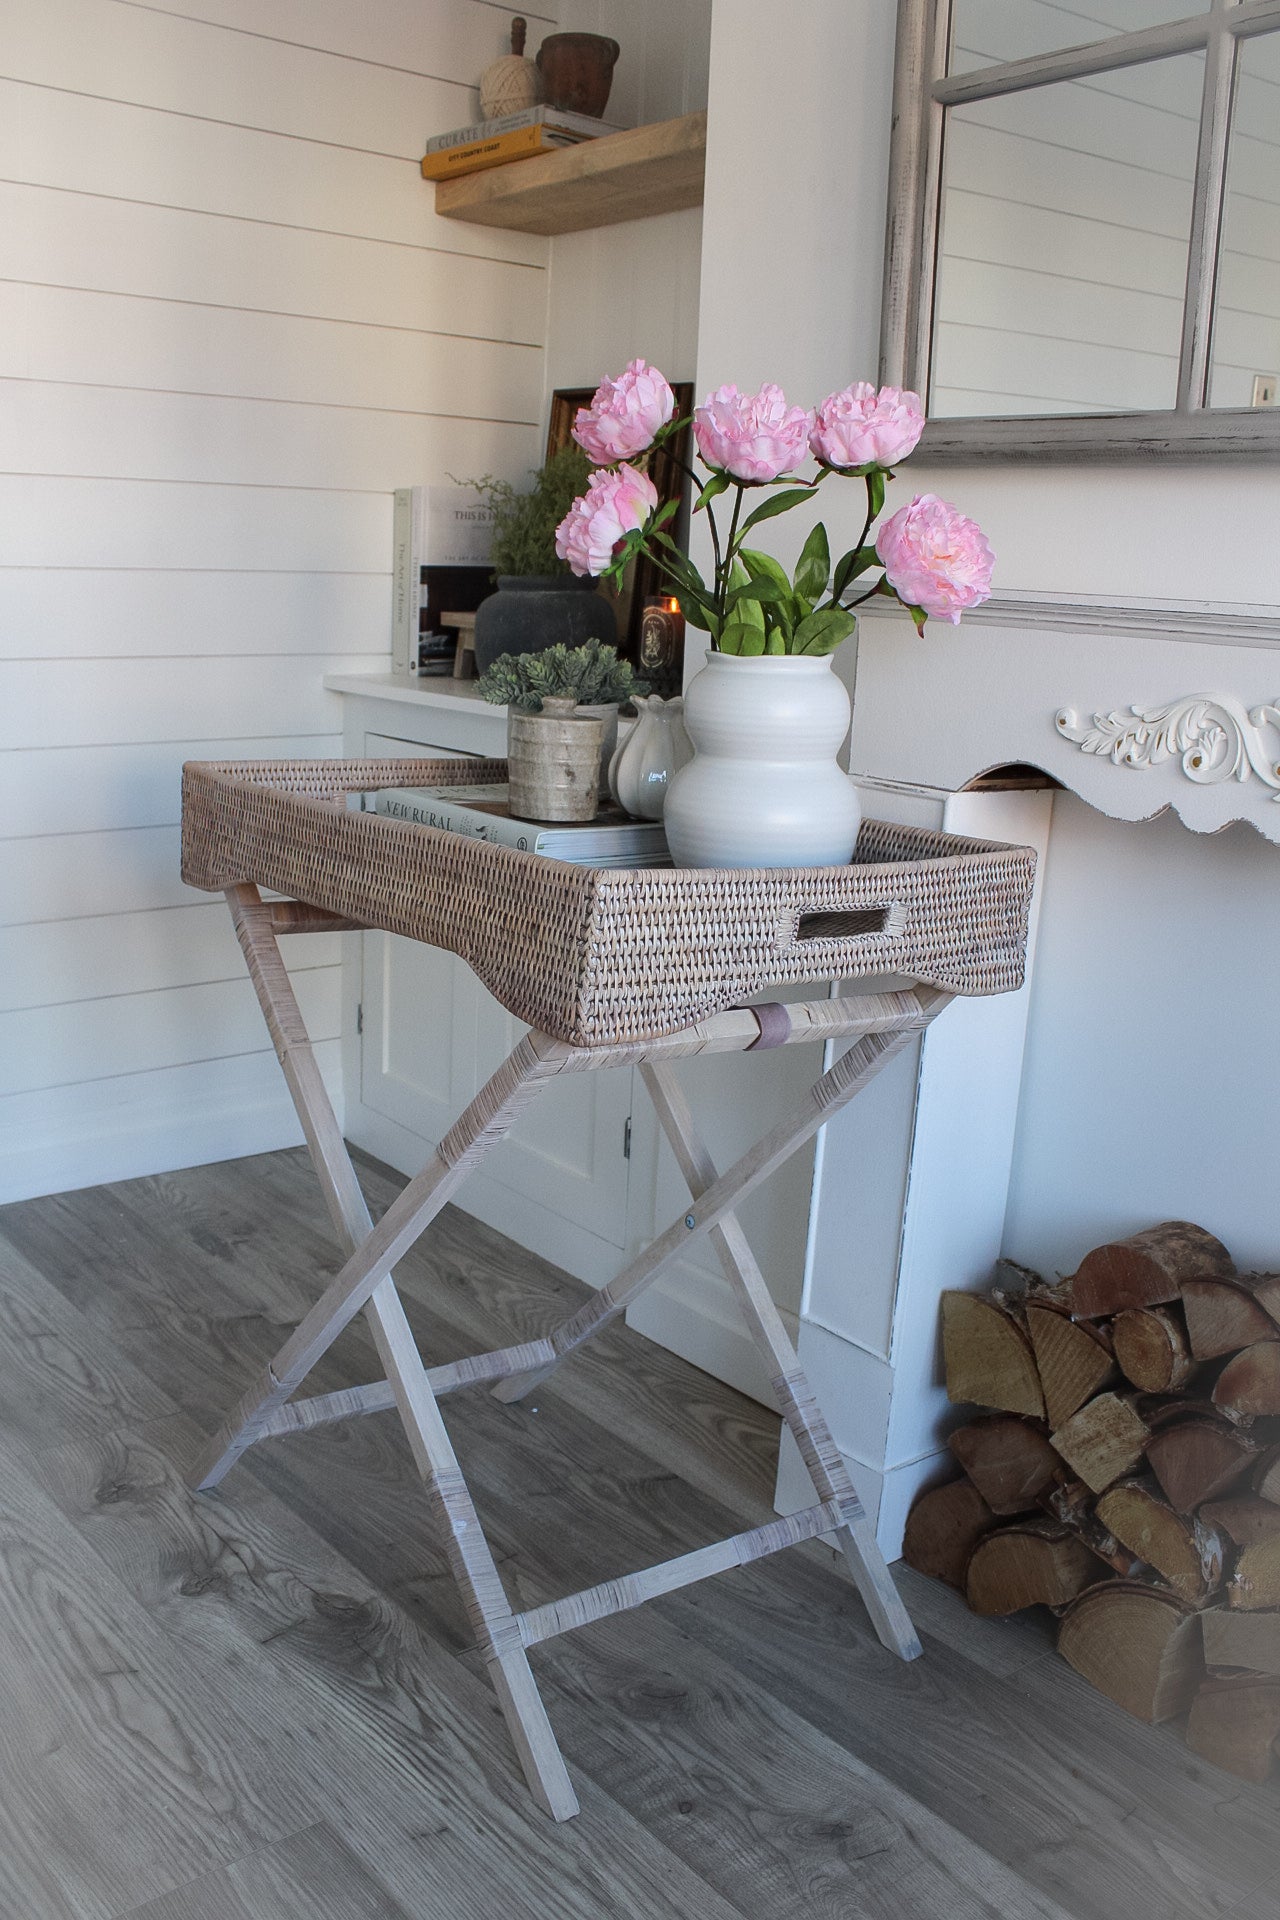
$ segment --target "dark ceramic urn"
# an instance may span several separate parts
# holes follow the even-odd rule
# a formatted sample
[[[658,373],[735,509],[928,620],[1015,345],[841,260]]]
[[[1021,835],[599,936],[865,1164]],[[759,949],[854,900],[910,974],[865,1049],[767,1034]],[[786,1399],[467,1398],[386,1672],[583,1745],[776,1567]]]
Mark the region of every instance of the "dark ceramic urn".
[[[541,651],[557,642],[577,647],[593,637],[610,646],[617,643],[617,627],[613,606],[598,592],[596,580],[561,574],[554,576],[498,576],[498,591],[482,602],[476,614],[475,655],[477,672],[483,673],[503,654],[523,654]]]

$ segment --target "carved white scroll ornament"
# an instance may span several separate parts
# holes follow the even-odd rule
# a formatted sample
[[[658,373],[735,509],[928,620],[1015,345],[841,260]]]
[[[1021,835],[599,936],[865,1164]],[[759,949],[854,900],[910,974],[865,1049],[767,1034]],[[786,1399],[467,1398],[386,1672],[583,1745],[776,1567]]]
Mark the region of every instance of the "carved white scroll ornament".
[[[1125,712],[1096,713],[1086,722],[1074,709],[1062,708],[1053,717],[1058,732],[1088,754],[1109,757],[1115,765],[1149,769],[1177,757],[1184,775],[1195,784],[1213,785],[1233,779],[1244,782],[1254,775],[1272,790],[1272,803],[1280,802],[1280,705],[1268,704],[1248,710],[1230,695],[1200,694],[1145,709],[1131,707]]]

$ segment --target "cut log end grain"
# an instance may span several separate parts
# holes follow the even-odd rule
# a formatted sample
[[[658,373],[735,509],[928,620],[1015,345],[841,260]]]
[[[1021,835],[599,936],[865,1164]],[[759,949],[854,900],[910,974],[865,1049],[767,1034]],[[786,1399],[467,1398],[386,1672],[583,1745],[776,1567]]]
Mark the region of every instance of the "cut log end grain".
[[[1280,1533],[1280,1506],[1255,1494],[1236,1496],[1206,1503],[1198,1511],[1198,1519],[1224,1536],[1236,1547],[1250,1546]]]
[[[989,1533],[977,1542],[969,1561],[965,1592],[972,1611],[989,1616],[1005,1616],[1038,1604],[1059,1607],[1067,1604],[1097,1578],[1098,1563],[1084,1543],[1067,1528],[1047,1519],[1012,1525]]]
[[[1215,1383],[1213,1398],[1214,1404],[1226,1410],[1240,1414],[1259,1415],[1280,1414],[1280,1343],[1269,1339],[1245,1348],[1230,1359]]]
[[[980,1295],[952,1289],[942,1294],[942,1318],[946,1384],[949,1398],[955,1403],[970,1403],[1043,1419],[1044,1399],[1029,1338],[1009,1311]]]
[[[1184,1712],[1194,1695],[1202,1674],[1198,1615],[1172,1593],[1115,1580],[1090,1589],[1074,1602],[1062,1619],[1057,1649],[1087,1681],[1138,1718],[1153,1724]]]
[[[1096,1519],[1140,1560],[1160,1574],[1180,1598],[1196,1606],[1219,1586],[1224,1565],[1220,1535],[1198,1517],[1192,1521],[1177,1513],[1153,1490],[1137,1481],[1117,1484],[1097,1500]]]
[[[1203,1759],[1240,1778],[1256,1782],[1265,1780],[1272,1769],[1274,1743],[1280,1738],[1280,1681],[1249,1674],[1226,1679],[1207,1679],[1197,1693],[1191,1707],[1186,1736],[1188,1746]]]
[[[1191,1222],[1168,1221],[1119,1241],[1098,1246],[1087,1255],[1071,1282],[1074,1313],[1090,1318],[1111,1316],[1127,1309],[1146,1308],[1177,1300],[1186,1281],[1197,1279],[1230,1279],[1237,1271],[1226,1248],[1213,1235]]]
[[[1052,1446],[1093,1493],[1100,1493],[1125,1474],[1131,1473],[1140,1461],[1150,1436],[1147,1426],[1126,1400],[1113,1393],[1104,1393],[1087,1403],[1061,1428],[1050,1436]]]
[[[1180,1513],[1189,1513],[1203,1503],[1229,1491],[1242,1479],[1256,1457],[1257,1449],[1247,1437],[1225,1420],[1218,1419],[1206,1411],[1203,1416],[1193,1416],[1172,1422],[1153,1434],[1146,1447],[1147,1462],[1171,1505]]]
[[[1003,1517],[1034,1510],[1061,1471],[1061,1462],[1042,1430],[1021,1416],[998,1414],[974,1421],[950,1434],[950,1450],[992,1512]]]
[[[1115,1318],[1111,1329],[1115,1358],[1127,1379],[1142,1391],[1158,1393],[1177,1392],[1192,1378],[1195,1368],[1185,1327],[1176,1306],[1157,1306],[1149,1308],[1124,1310]]]
[[[1280,1679],[1280,1611],[1243,1612],[1214,1608],[1201,1616],[1205,1662],[1212,1669],[1242,1669]]]
[[[911,1507],[904,1534],[903,1557],[909,1567],[963,1591],[970,1556],[977,1541],[996,1524],[996,1517],[973,1485],[965,1478],[923,1492]]]
[[[1256,1462],[1252,1482],[1253,1490],[1262,1497],[1280,1505],[1280,1445],[1267,1449]]]
[[[1048,1421],[1053,1429],[1062,1426],[1092,1396],[1112,1384],[1117,1372],[1110,1348],[1100,1331],[1088,1324],[1074,1321],[1064,1309],[1029,1299],[1026,1304],[1026,1320],[1043,1389]]]
[[[1190,1280],[1183,1284],[1182,1301],[1192,1355],[1198,1360],[1217,1359],[1260,1341],[1280,1340],[1280,1330],[1251,1285],[1252,1276],[1235,1281]]]
[[[1240,1550],[1227,1589],[1228,1604],[1232,1607],[1247,1611],[1267,1610],[1280,1607],[1280,1533],[1259,1540]]]

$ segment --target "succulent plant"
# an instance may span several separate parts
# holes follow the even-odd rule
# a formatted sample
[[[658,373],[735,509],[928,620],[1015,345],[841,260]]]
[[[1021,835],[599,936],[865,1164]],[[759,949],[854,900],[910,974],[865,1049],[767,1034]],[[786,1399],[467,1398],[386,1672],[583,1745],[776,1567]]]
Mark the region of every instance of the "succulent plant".
[[[616,649],[593,638],[577,648],[558,643],[537,653],[500,655],[477,681],[478,690],[487,701],[528,713],[540,712],[543,698],[568,697],[583,706],[618,704],[646,691],[646,684],[635,677],[630,663],[619,659]]]

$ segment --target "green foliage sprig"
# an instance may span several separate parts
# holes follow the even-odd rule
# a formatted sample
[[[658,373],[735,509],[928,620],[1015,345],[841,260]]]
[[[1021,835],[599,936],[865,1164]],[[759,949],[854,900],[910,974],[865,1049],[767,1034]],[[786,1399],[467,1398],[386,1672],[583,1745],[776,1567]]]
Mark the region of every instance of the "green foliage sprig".
[[[645,682],[636,679],[630,663],[619,659],[616,649],[594,638],[575,648],[558,643],[537,653],[500,655],[477,681],[477,688],[487,702],[506,705],[524,713],[539,713],[544,698],[571,698],[580,706],[619,704],[646,691]]]
[[[586,490],[591,466],[586,454],[574,444],[552,455],[536,473],[532,490],[522,492],[509,482],[488,475],[458,482],[477,491],[493,513],[492,565],[496,576],[552,576],[570,573],[568,565],[557,556],[555,545],[556,530],[578,495]]]

